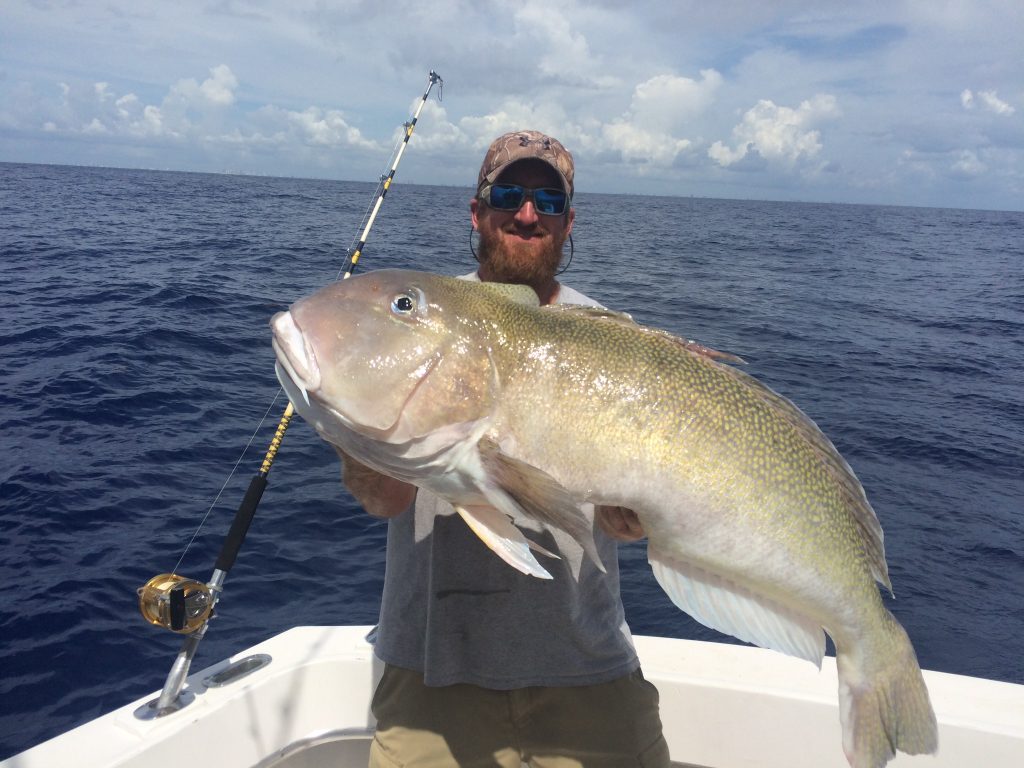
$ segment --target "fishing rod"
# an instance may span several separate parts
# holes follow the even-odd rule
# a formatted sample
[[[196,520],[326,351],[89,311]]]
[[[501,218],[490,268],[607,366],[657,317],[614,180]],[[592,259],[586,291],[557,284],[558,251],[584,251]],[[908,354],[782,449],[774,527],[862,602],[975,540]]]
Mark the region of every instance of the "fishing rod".
[[[294,406],[289,402],[280,420],[258,471],[252,478],[223,543],[210,580],[206,583],[183,577],[172,571],[154,577],[137,590],[141,614],[148,622],[186,636],[172,666],[160,695],[136,710],[135,717],[145,720],[157,718],[180,710],[194,699],[194,694],[182,691],[191,664],[199,645],[207,630],[226,578],[241,548],[267,484],[269,472],[294,413]],[[405,133],[388,173],[380,177],[375,200],[357,244],[351,249],[342,279],[348,279],[353,273],[416,125],[421,111],[434,85],[438,85],[438,101],[442,100],[443,78],[431,69],[427,86],[411,120],[404,124]],[[206,685],[220,685],[254,671],[270,661],[269,657],[257,655],[238,661],[205,681]]]
[[[343,279],[348,279],[356,267],[367,238],[393,179],[398,166],[414,130],[421,111],[428,98],[431,88],[435,83],[439,83],[439,102],[443,91],[443,80],[433,69],[429,74],[428,85],[416,110],[411,121],[404,123],[405,135],[395,157],[389,173],[381,178],[380,191],[359,241],[350,257],[348,268],[343,275]]]

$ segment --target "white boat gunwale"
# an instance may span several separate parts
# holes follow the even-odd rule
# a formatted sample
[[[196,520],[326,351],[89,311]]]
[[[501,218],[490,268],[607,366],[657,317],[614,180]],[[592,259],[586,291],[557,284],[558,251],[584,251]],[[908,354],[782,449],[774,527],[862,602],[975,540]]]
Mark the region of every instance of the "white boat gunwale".
[[[0,763],[0,768],[50,768],[55,765],[74,765],[86,768],[177,768],[184,762],[228,768],[310,768],[320,765],[363,766],[374,723],[368,704],[382,668],[366,638],[369,626],[309,626],[293,628],[188,677],[187,689],[196,697],[190,705],[167,717],[142,721],[134,713],[158,694],[148,695]],[[835,660],[827,656],[820,671],[807,662],[759,648],[719,643],[638,636],[634,637],[645,675],[659,688],[665,734],[674,762],[711,768],[843,768]],[[1018,768],[1024,764],[1024,685],[925,670],[925,675],[941,731],[938,757],[898,755],[889,766],[941,768],[983,764],[989,768]],[[221,687],[207,687],[203,681],[241,659],[260,652],[271,657],[271,663]]]

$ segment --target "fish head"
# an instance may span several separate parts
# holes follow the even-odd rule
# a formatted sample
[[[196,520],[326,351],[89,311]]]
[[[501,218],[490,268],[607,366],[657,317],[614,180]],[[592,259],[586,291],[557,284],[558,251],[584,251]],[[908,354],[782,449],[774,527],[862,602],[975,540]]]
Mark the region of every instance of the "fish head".
[[[297,410],[327,438],[335,425],[389,443],[408,442],[450,425],[480,420],[492,404],[495,382],[486,313],[469,305],[472,284],[435,275],[399,270],[378,270],[337,282],[299,301],[272,319],[278,375]]]

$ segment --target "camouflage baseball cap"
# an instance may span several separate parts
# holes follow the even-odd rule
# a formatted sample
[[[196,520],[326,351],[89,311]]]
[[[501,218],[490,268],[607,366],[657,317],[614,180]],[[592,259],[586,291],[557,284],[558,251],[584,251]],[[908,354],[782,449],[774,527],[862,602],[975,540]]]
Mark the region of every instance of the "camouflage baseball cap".
[[[573,193],[574,162],[571,155],[559,141],[540,132],[529,130],[524,130],[504,134],[492,142],[485,157],[479,173],[477,192],[486,184],[493,183],[508,166],[517,161],[528,159],[539,159],[551,165],[558,174],[563,187],[571,200]]]

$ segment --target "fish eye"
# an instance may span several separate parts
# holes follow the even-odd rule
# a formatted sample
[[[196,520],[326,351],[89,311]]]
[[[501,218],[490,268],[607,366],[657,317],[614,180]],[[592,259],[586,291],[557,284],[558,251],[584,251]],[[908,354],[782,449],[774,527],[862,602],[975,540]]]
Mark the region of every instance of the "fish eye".
[[[401,314],[407,314],[412,312],[415,308],[416,304],[412,297],[407,294],[399,294],[392,300],[391,307],[394,312]]]

